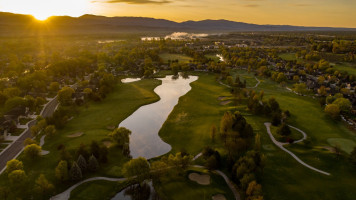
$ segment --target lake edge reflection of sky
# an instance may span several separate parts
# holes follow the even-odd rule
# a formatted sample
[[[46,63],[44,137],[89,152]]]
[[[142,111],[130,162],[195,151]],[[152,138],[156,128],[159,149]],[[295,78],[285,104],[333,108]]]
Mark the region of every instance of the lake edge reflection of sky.
[[[161,99],[157,102],[147,105],[142,106],[131,115],[119,124],[119,127],[124,127],[129,129],[133,132],[130,137],[130,150],[133,158],[144,157],[147,159],[163,155],[171,150],[171,146],[163,141],[158,135],[159,131],[171,112],[178,103],[180,97],[183,96],[191,90],[190,82],[191,83],[199,79],[197,76],[190,76],[186,79],[180,76],[176,79],[171,78],[173,77],[172,75],[157,79],[162,81],[162,84],[156,87],[154,91]]]

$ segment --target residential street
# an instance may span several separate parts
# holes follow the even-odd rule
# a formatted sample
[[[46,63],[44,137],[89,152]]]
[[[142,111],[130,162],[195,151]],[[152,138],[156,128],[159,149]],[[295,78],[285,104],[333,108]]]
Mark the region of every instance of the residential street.
[[[0,154],[0,171],[1,173],[6,166],[6,163],[10,160],[15,158],[23,149],[25,140],[32,137],[31,134],[30,128],[34,125],[36,124],[36,120],[32,120],[34,121],[29,122],[28,127],[20,137],[15,141],[6,149]],[[58,104],[57,97],[53,98],[50,102],[46,104],[45,108],[42,110],[41,115],[43,117],[47,117],[51,116],[54,112]]]

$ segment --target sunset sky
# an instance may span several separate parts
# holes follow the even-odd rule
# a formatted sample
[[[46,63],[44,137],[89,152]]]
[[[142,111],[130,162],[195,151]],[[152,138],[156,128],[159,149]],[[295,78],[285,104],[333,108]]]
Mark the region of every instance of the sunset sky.
[[[195,0],[191,1],[185,0],[0,0],[0,11],[27,14],[32,14],[37,18],[43,20],[52,15],[68,15],[76,17],[85,14],[91,14],[109,16],[134,16],[160,18],[167,19],[179,22],[189,20],[218,19],[224,19],[243,22],[261,24],[282,24],[312,26],[349,27],[356,27],[356,0]]]

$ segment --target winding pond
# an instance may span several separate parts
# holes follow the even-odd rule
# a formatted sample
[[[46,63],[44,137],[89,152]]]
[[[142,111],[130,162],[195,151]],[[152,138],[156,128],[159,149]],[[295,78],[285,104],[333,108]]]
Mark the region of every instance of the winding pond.
[[[133,158],[142,157],[148,159],[162,155],[170,151],[172,146],[162,141],[158,134],[160,129],[175,106],[178,102],[179,98],[191,90],[190,84],[199,78],[196,76],[189,76],[188,78],[184,78],[181,76],[175,78],[172,76],[167,76],[164,78],[159,78],[162,82],[162,84],[154,89],[154,91],[161,99],[157,102],[147,105],[141,107],[131,115],[118,125],[120,127],[124,127],[132,131],[130,138],[130,150]]]

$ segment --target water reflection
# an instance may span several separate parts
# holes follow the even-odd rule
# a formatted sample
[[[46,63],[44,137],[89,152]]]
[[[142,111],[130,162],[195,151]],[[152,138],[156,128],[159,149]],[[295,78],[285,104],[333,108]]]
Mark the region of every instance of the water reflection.
[[[155,88],[154,92],[162,98],[158,102],[141,107],[135,112],[121,123],[118,127],[126,127],[132,131],[130,138],[130,149],[132,157],[136,158],[141,156],[149,159],[169,152],[171,148],[170,145],[162,141],[158,134],[160,129],[175,106],[178,102],[179,97],[184,95],[191,90],[190,83],[195,81],[199,78],[196,76],[191,76],[184,78],[180,76],[173,78],[173,76],[167,76],[164,78],[159,78],[163,84]]]
[[[119,193],[113,198],[110,200],[158,200],[159,198],[156,193],[152,185],[152,184],[151,180],[149,183],[138,184],[132,185],[128,187]]]

